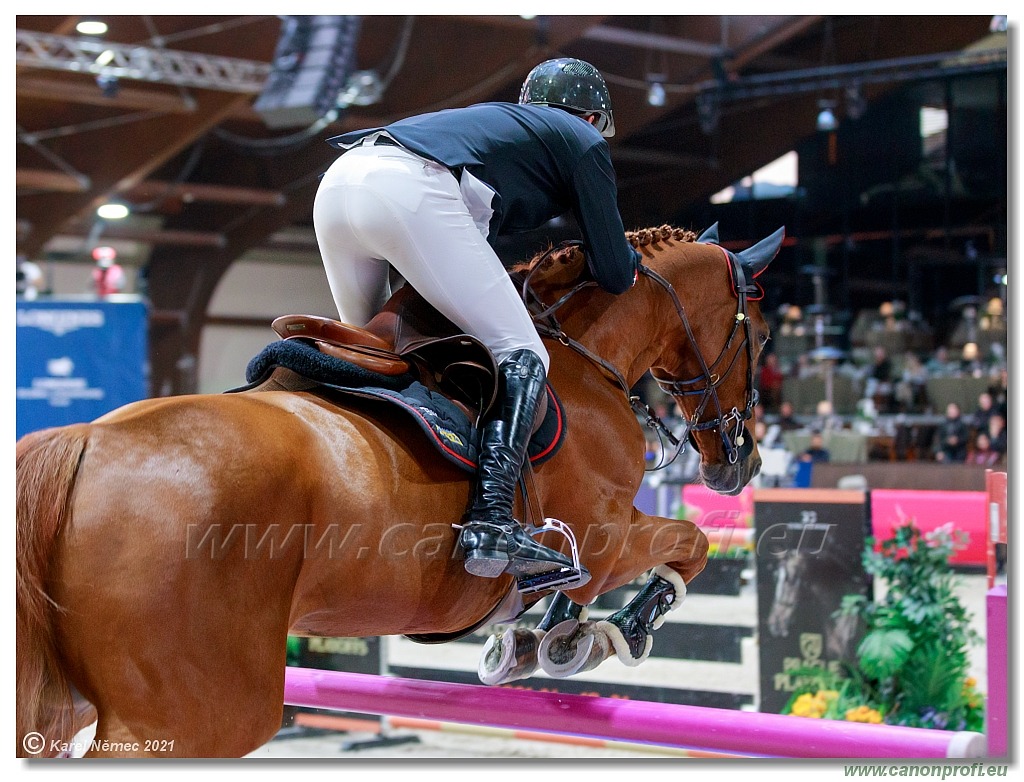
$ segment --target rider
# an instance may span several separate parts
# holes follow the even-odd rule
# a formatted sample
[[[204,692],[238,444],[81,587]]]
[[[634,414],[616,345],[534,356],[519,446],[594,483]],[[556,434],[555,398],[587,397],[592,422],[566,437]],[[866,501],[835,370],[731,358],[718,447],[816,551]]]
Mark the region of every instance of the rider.
[[[640,256],[627,242],[617,205],[615,179],[606,138],[615,134],[609,92],[601,75],[591,64],[564,57],[543,62],[532,70],[522,86],[519,103],[487,103],[410,117],[387,126],[354,131],[328,140],[345,151],[324,174],[313,208],[314,225],[331,290],[342,321],[364,326],[390,296],[388,263],[439,312],[489,348],[498,362],[500,395],[495,414],[481,427],[478,481],[459,536],[469,573],[492,578],[506,572],[519,576],[543,574],[574,566],[571,560],[533,540],[512,516],[515,490],[537,414],[543,403],[549,356],[519,295],[489,241],[499,235],[536,229],[552,218],[572,210],[583,234],[589,268],[601,288],[618,295],[635,284]]]

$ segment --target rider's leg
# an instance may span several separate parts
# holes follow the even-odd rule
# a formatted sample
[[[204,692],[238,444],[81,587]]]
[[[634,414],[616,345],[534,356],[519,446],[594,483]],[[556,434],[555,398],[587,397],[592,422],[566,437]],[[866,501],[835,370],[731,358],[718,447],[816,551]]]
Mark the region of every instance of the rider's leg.
[[[495,407],[496,415],[482,427],[479,479],[461,541],[467,556],[467,571],[492,578],[504,573],[535,574],[573,566],[572,560],[535,542],[512,516],[515,488],[543,394],[549,357],[529,315],[499,258],[484,238],[465,203],[457,179],[446,169],[397,147],[353,148],[335,164],[320,189],[334,191],[324,195],[321,215],[336,209],[342,214],[324,218],[324,225],[334,224],[369,258],[386,258],[414,289],[451,321],[483,342],[498,359],[502,398]],[[334,290],[335,281],[353,283],[348,276],[328,273]]]
[[[326,172],[317,191],[313,208],[313,224],[328,281],[340,320],[358,326],[365,326],[380,310],[390,295],[388,264],[364,246],[352,218],[351,203],[361,197],[361,192],[353,183],[358,182],[366,169],[374,164],[374,158],[353,152],[338,159]]]
[[[539,356],[530,350],[524,349],[515,352],[501,362],[499,368],[502,397],[495,416],[484,424],[481,432],[478,482],[472,503],[467,513],[460,539],[466,558],[466,569],[475,575],[494,578],[505,571],[524,576],[573,566],[572,560],[540,545],[525,533],[512,516],[516,484],[523,464],[539,405],[546,391],[544,366]]]

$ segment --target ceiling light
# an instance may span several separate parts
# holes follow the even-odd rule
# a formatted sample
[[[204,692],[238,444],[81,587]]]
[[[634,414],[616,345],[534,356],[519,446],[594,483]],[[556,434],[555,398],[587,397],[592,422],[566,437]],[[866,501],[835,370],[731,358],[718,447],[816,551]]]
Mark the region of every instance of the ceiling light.
[[[84,19],[76,25],[76,31],[83,35],[92,35],[96,36],[103,35],[109,30],[107,24],[98,20]]]
[[[665,78],[664,74],[647,74],[647,80],[649,83],[649,88],[647,98],[648,102],[651,106],[660,107],[664,106],[666,101],[666,92],[664,88],[663,81]]]
[[[817,130],[824,132],[830,132],[836,130],[839,123],[833,111],[833,104],[829,101],[821,101],[819,105],[820,110],[817,116],[816,124]]]
[[[127,206],[121,203],[112,202],[101,205],[97,210],[97,214],[100,218],[114,220],[123,219],[131,213]]]

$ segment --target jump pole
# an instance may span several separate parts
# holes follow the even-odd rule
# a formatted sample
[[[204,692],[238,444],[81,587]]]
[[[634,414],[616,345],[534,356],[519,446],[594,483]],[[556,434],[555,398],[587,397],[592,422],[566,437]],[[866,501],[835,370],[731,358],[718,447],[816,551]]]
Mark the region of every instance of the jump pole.
[[[285,673],[285,704],[296,706],[455,722],[516,730],[527,730],[766,757],[866,758],[924,758],[985,757],[985,738],[981,733],[944,731],[868,724],[658,703],[417,680],[393,677],[288,667]]]

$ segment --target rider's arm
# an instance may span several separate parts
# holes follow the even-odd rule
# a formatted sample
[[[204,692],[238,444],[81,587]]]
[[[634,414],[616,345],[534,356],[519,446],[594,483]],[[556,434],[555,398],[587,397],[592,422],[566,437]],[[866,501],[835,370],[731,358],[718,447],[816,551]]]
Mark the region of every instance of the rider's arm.
[[[590,268],[598,284],[605,290],[614,294],[622,293],[634,284],[642,256],[627,242],[616,199],[617,192],[614,173],[606,142],[592,145],[579,161],[573,173],[573,180],[575,200],[573,210],[582,231]]]

